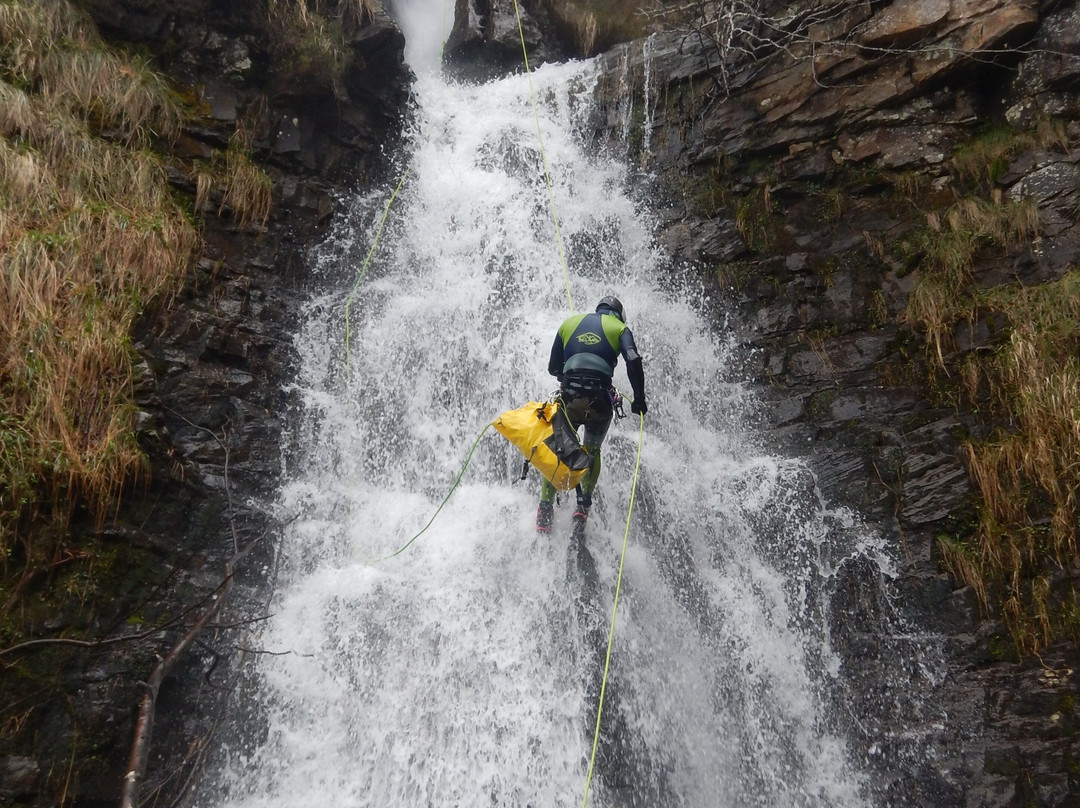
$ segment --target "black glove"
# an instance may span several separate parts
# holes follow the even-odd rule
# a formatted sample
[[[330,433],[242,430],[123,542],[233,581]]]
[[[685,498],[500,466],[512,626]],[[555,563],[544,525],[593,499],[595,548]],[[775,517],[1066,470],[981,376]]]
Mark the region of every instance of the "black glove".
[[[631,404],[631,413],[638,414],[644,416],[647,412],[648,408],[644,397],[638,397],[633,400]]]

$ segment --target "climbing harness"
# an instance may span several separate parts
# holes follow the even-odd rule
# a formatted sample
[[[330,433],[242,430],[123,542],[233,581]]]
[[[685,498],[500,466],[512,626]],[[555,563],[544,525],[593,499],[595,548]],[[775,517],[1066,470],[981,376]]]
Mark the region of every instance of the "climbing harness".
[[[614,386],[609,389],[609,396],[611,403],[613,414],[616,422],[623,420],[626,416],[623,405],[624,403],[624,397]]]

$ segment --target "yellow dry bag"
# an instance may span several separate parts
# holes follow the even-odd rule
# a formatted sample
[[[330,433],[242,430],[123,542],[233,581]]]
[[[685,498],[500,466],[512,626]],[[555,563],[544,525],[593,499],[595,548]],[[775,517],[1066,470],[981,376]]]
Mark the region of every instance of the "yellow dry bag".
[[[517,447],[529,463],[536,467],[557,489],[566,490],[574,488],[591,465],[591,457],[580,444],[577,435],[557,402],[540,403],[530,402],[521,408],[505,412],[493,422],[494,427]]]

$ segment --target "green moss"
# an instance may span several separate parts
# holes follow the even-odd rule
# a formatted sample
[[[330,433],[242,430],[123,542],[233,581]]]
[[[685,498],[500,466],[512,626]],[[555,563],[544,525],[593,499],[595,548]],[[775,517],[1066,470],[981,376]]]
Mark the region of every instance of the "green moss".
[[[1019,755],[1015,749],[1008,751],[987,751],[984,766],[986,773],[1007,777],[1014,777],[1021,773]]]
[[[831,409],[838,396],[838,392],[835,387],[812,394],[806,405],[806,410],[808,418],[813,421],[821,421],[831,417],[832,412]]]
[[[833,186],[816,192],[811,190],[810,196],[816,200],[815,212],[818,219],[821,223],[832,226],[842,221],[847,204],[848,198],[844,188],[838,186]]]
[[[983,129],[975,138],[956,147],[953,157],[953,166],[960,178],[978,184],[995,185],[1007,168],[1012,155],[1024,145],[1022,135],[1006,125],[994,124]]]
[[[1067,715],[1073,715],[1075,712],[1075,699],[1072,693],[1061,693],[1058,698],[1057,709],[1058,711]]]
[[[1073,777],[1080,777],[1080,761],[1073,754],[1070,748],[1066,747],[1063,752],[1063,762],[1065,771]]]
[[[754,274],[754,264],[744,261],[720,263],[716,268],[715,273],[718,285],[722,288],[732,288],[737,291],[741,291]]]
[[[693,197],[696,210],[706,217],[714,216],[729,205],[731,200],[730,181],[727,170],[720,159],[694,181],[694,188]]]
[[[992,634],[987,641],[987,652],[989,657],[996,661],[1003,661],[1014,662],[1019,660],[1015,645],[1011,637],[998,634]]]
[[[770,185],[766,184],[759,186],[737,198],[734,203],[734,214],[736,227],[750,250],[757,253],[771,252],[779,245],[778,230],[782,225],[783,218],[775,201],[772,197]]]
[[[913,335],[901,330],[882,352],[883,358],[874,365],[875,374],[882,384],[892,387],[920,388],[925,377],[925,355],[923,346],[915,344]]]

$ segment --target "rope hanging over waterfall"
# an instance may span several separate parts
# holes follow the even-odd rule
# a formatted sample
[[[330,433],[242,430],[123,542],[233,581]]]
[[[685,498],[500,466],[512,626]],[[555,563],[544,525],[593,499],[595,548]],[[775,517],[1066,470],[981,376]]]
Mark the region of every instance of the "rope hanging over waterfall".
[[[346,369],[350,367],[351,330],[350,323],[350,315],[352,303],[360,286],[366,275],[374,252],[384,229],[388,216],[390,208],[411,172],[411,166],[407,166],[398,183],[386,204],[372,244],[365,258],[358,276],[346,301],[345,312],[345,347]]]
[[[615,594],[608,634],[608,642],[597,710],[593,741],[583,798],[582,807],[586,808],[596,760],[603,707],[607,684],[622,577],[639,471],[644,427],[644,414],[639,416],[639,432],[634,474],[619,565]],[[543,140],[522,25],[518,0],[514,0],[514,7],[533,107],[545,176],[556,234],[559,255],[564,275],[567,296],[570,312],[574,312],[569,282],[569,278],[555,206],[553,190]]]
[[[421,530],[414,535],[403,545],[397,550],[385,556],[371,560],[371,563],[377,563],[388,560],[401,554],[428,530],[458,487],[470,463],[474,453],[482,438],[493,425],[489,423],[479,434],[473,443],[459,472],[447,493],[431,517]]]
[[[600,732],[600,728],[614,636],[614,630],[618,607],[630,526],[638,482],[643,441],[644,415],[639,415],[639,433],[634,472],[620,558],[608,637],[600,695],[599,695],[593,741],[582,806],[587,806],[590,787],[595,765]]]
[[[518,2],[514,0],[515,13],[522,49],[525,67],[536,126],[550,208],[555,230],[558,254],[563,273],[569,311],[575,314],[570,287],[569,276],[565,257],[559,222],[556,209],[554,194],[539,117],[537,100],[532,80],[532,75],[529,63]]]

